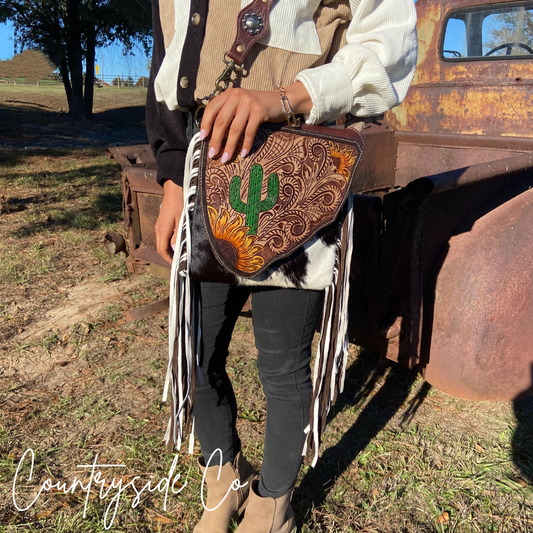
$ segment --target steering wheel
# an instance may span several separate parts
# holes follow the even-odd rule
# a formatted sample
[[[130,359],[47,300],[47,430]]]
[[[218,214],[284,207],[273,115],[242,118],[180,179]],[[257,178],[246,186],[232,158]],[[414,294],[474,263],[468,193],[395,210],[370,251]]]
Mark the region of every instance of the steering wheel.
[[[485,57],[489,56],[498,51],[502,49],[507,49],[506,55],[511,55],[512,50],[515,46],[523,49],[527,51],[528,53],[533,55],[533,49],[529,46],[523,43],[505,43],[494,48],[485,54]]]
[[[462,56],[460,52],[453,50],[443,50],[443,54],[450,54],[455,58],[461,58]]]

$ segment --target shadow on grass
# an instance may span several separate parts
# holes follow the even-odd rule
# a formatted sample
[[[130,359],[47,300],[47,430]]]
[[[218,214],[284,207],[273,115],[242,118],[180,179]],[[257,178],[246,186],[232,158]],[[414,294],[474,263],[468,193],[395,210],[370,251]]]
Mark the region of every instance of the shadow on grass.
[[[9,199],[5,208],[7,212],[24,210],[37,205],[42,213],[47,213],[46,220],[40,220],[29,222],[13,231],[12,235],[19,238],[64,228],[95,230],[101,228],[103,224],[115,223],[122,220],[122,194],[119,188],[119,179],[115,165],[97,165],[59,172],[42,173],[25,175],[13,174],[4,176],[9,181],[22,177],[43,191],[30,197]],[[87,196],[91,198],[90,204],[81,206],[75,204],[69,207],[69,203],[78,198]]]
[[[140,126],[144,125],[145,115],[145,105],[139,105],[115,108],[102,111],[94,112],[92,120],[75,120],[68,113],[51,109],[44,105],[28,102],[23,105],[5,105],[0,102],[0,113],[2,116],[2,125],[0,128],[0,134],[5,132],[7,128],[17,126],[21,133],[28,129],[33,125],[51,125],[55,122],[60,121],[61,125],[78,129],[84,129],[102,122],[114,123],[120,127],[125,121],[129,123],[136,123]],[[10,103],[21,103],[23,102],[14,101]]]
[[[139,144],[147,141],[145,126],[145,106],[141,105],[112,109],[94,113],[92,120],[74,120],[68,114],[33,105],[11,106],[0,104],[0,147],[5,146],[13,147],[22,149],[26,146],[50,147],[59,148],[66,146],[97,146]]]
[[[110,193],[99,193],[95,201],[91,206],[73,210],[60,212],[53,215],[49,215],[45,221],[32,223],[19,228],[12,233],[13,236],[18,238],[30,236],[35,234],[69,228],[76,229],[96,230],[107,224],[118,222],[122,220],[122,197],[121,193],[112,194]]]
[[[74,186],[83,186],[88,184],[100,186],[108,185],[117,183],[117,172],[120,167],[113,165],[105,165],[98,164],[89,166],[76,168],[70,170],[30,173],[20,172],[6,173],[0,176],[0,184],[2,178],[9,181],[23,178],[33,185],[40,187],[52,188],[58,185],[72,184]]]
[[[15,167],[23,163],[27,158],[38,157],[59,158],[63,157],[90,156],[96,157],[105,153],[101,148],[93,147],[88,147],[84,149],[76,148],[66,148],[50,147],[46,148],[14,149],[2,150],[0,146],[0,167]],[[5,173],[0,173],[0,179],[18,177],[15,175],[9,175]]]
[[[526,481],[533,485],[533,385],[519,397],[523,397],[530,396],[526,399],[519,399],[514,402],[514,410],[517,421],[517,425],[512,440],[512,455],[514,463]],[[532,364],[531,373],[533,384],[533,366]]]
[[[350,466],[359,453],[365,449],[372,440],[394,416],[407,399],[417,377],[416,373],[398,365],[379,360],[374,354],[363,351],[354,364],[349,368],[346,378],[345,389],[330,414],[328,424],[340,412],[350,406],[355,406],[364,400],[374,391],[380,380],[384,379],[384,383],[361,411],[354,425],[345,432],[339,442],[323,452],[315,468],[310,469],[295,492],[294,501],[300,521],[314,508],[322,504],[336,481]],[[404,416],[404,424],[412,418],[432,387],[425,382]]]
[[[32,102],[28,102],[20,100],[12,100],[8,99],[4,101],[9,104],[17,104],[19,108],[26,110],[42,110],[50,112],[51,110],[49,107],[44,105]]]
[[[136,124],[140,127],[144,127],[145,119],[145,106],[130,106],[128,107],[124,107],[112,109],[95,113],[93,120],[97,122],[107,122],[114,127],[122,128],[125,120],[131,124]]]

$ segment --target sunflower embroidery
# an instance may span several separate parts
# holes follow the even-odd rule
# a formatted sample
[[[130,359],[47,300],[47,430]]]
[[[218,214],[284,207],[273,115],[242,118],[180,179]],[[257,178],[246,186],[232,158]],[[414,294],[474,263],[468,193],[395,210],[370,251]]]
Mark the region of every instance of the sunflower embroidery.
[[[330,146],[330,153],[333,163],[336,168],[338,173],[348,179],[355,163],[357,159],[357,156],[354,156],[351,150],[336,143],[329,142]]]
[[[249,228],[244,225],[243,217],[237,214],[233,220],[230,220],[230,214],[226,209],[222,208],[219,214],[214,207],[207,206],[211,228],[214,237],[217,241],[217,245],[226,259],[230,263],[243,272],[248,273],[253,273],[260,269],[264,263],[264,259],[257,254],[264,249],[259,245],[253,245],[258,236],[252,235],[248,235]]]

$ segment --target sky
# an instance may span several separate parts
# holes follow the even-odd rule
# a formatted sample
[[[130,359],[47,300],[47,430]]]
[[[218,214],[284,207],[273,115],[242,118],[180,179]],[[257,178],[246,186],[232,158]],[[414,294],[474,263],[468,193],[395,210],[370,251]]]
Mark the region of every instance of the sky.
[[[130,76],[135,79],[142,76],[148,76],[148,59],[140,46],[133,50],[134,56],[128,55],[124,57],[122,45],[113,45],[102,49],[97,49],[97,62],[99,69],[99,74],[102,74],[102,58],[103,60],[103,71],[106,81],[111,77],[115,78],[118,74],[122,77],[126,77]],[[10,23],[0,24],[0,60],[10,60],[13,56],[13,29]]]
[[[99,74],[102,75],[102,62],[103,64],[103,73],[107,82],[110,77],[115,78],[118,74],[122,77],[126,77],[130,76],[135,79],[139,77],[149,75],[148,66],[148,59],[140,47],[134,50],[134,55],[124,56],[122,46],[120,45],[114,45],[101,49],[97,49],[97,61]],[[13,29],[10,23],[0,24],[0,60],[10,60],[13,56]]]

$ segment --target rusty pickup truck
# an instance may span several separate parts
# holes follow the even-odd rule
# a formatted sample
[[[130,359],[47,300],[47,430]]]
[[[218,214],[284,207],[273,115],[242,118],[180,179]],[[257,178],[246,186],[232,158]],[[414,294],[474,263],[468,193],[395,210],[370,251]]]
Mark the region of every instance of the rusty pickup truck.
[[[514,400],[533,392],[533,2],[490,0],[417,0],[419,57],[415,79],[404,103],[381,118],[369,121],[362,130],[367,147],[356,178],[370,192],[354,197],[356,215],[350,301],[350,337],[353,342],[377,351],[395,362],[420,371],[430,384],[451,395],[474,400]],[[124,211],[129,249],[128,266],[131,272],[149,271],[158,275],[168,275],[168,265],[156,254],[154,227],[163,191],[156,183],[156,165],[148,146],[113,148],[109,152],[123,167]]]

